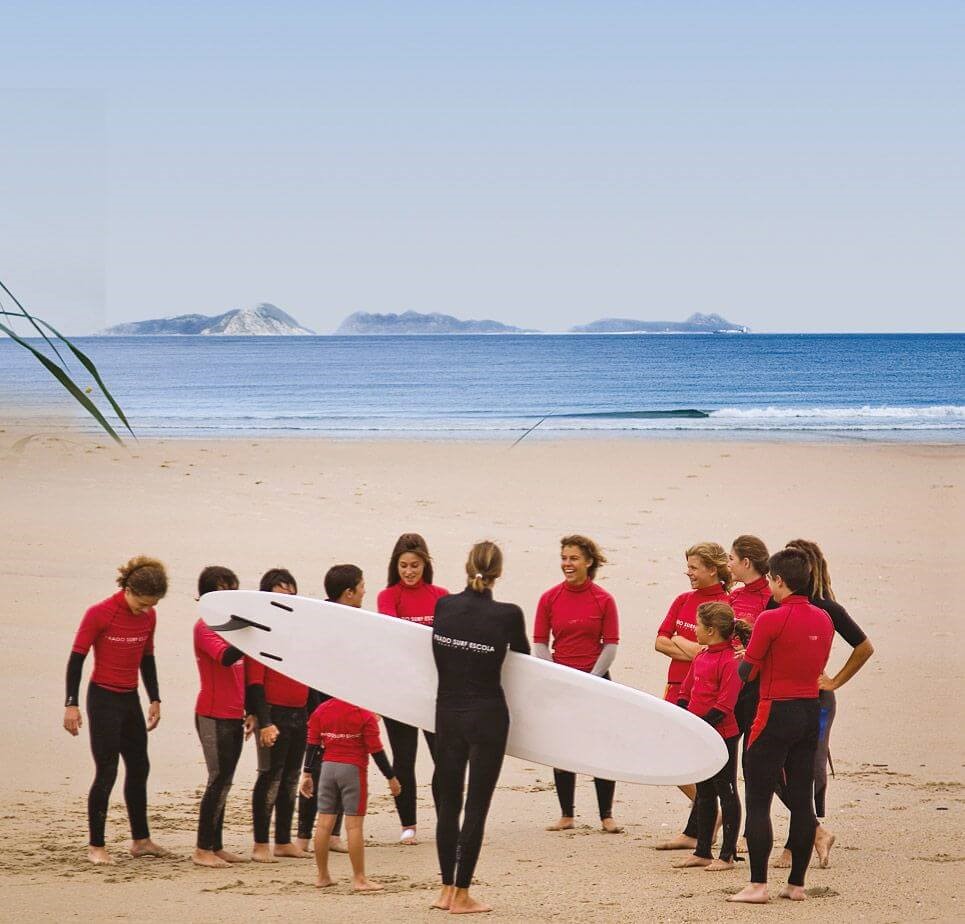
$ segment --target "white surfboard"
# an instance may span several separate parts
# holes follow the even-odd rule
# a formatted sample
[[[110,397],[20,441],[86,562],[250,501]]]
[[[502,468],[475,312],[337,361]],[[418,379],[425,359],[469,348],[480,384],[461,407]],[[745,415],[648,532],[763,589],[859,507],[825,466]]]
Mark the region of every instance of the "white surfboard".
[[[511,718],[507,753],[524,760],[611,780],[648,784],[686,784],[708,779],[724,765],[728,754],[720,736],[710,725],[676,706],[636,689],[530,656],[508,652],[501,676]],[[296,680],[386,717],[433,731],[437,679],[429,628],[405,620],[305,597],[250,591],[219,591],[204,595],[198,604],[204,621],[228,642],[256,660]]]

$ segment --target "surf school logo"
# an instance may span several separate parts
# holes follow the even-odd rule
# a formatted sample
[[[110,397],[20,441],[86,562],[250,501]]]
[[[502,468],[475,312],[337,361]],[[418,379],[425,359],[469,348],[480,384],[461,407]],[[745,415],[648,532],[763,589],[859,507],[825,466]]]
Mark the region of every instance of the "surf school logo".
[[[434,643],[441,646],[457,650],[461,650],[479,654],[495,653],[495,647],[491,645],[461,639],[457,639],[436,634],[433,638]]]

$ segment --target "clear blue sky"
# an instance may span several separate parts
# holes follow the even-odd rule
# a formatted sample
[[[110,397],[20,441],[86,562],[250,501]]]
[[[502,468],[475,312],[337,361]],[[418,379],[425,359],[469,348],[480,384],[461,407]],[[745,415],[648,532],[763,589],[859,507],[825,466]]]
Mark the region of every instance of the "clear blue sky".
[[[716,311],[759,330],[960,330],[965,291],[965,6],[932,2],[592,2],[116,3],[35,3],[5,4],[0,102],[0,275],[28,305],[74,334],[120,321],[273,302],[322,332],[352,311],[439,311],[554,330],[605,316],[679,320],[694,311]]]

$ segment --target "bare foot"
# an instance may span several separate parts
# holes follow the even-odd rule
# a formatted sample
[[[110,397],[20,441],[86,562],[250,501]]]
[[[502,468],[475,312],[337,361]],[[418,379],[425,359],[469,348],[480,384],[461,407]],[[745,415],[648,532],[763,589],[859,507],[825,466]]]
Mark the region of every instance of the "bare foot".
[[[739,854],[747,854],[748,850],[746,838],[744,837],[740,837],[737,843],[736,852]]]
[[[348,853],[348,849],[344,844],[339,837],[332,837],[330,840],[329,850],[332,852],[345,854]]]
[[[88,849],[88,859],[92,864],[99,865],[115,865],[115,860],[108,852],[105,847],[98,847],[90,846]]]
[[[276,844],[273,852],[275,857],[294,858],[303,859],[310,858],[313,855],[291,843],[286,844]]]
[[[451,904],[449,910],[449,914],[460,914],[483,913],[492,912],[492,907],[479,902],[470,896],[468,889],[462,889],[456,888],[453,893]]]
[[[779,857],[771,862],[771,867],[777,869],[785,869],[790,868],[792,861],[792,857],[790,852],[786,847],[779,856]]]
[[[258,863],[274,863],[278,862],[271,853],[269,844],[255,843],[251,855],[251,860]]]
[[[733,860],[726,861],[718,858],[713,860],[709,865],[705,867],[705,871],[723,871],[735,869],[735,864]]]
[[[655,845],[654,849],[659,850],[694,850],[697,845],[696,838],[692,838],[681,834],[670,840]]]
[[[220,858],[212,851],[208,850],[196,849],[192,856],[192,862],[196,865],[209,868],[227,868],[231,865],[227,861]]]
[[[330,876],[324,876],[326,877],[319,876],[316,880],[315,884],[316,888],[326,888],[334,885],[334,880],[332,880]]]
[[[223,849],[219,851],[215,851],[215,855],[219,858],[230,864],[249,863],[250,859],[246,857]]]
[[[363,893],[384,891],[384,886],[378,883],[373,882],[364,877],[359,878],[353,878],[352,889],[356,892],[363,892]]]
[[[701,867],[709,867],[713,861],[708,858],[704,858],[693,855],[673,863],[671,867],[679,869]]]
[[[149,857],[169,857],[172,855],[170,851],[155,844],[150,838],[132,841],[130,852],[131,856],[136,858]]]
[[[732,902],[758,904],[763,904],[769,901],[767,885],[759,883],[751,883],[739,892],[728,897],[727,901]]]
[[[311,839],[298,837],[294,841],[295,846],[308,853],[313,853],[313,845]]]
[[[413,827],[403,829],[399,839],[399,843],[408,846],[416,845],[418,842],[416,836],[416,829]]]
[[[793,886],[789,884],[780,890],[779,896],[793,901],[804,901],[807,897],[803,886]]]
[[[435,901],[430,905],[430,909],[435,909],[448,911],[450,909],[454,887],[442,885],[440,892]]]
[[[555,832],[567,830],[572,830],[574,827],[574,820],[572,817],[562,816],[558,822],[547,827],[546,830]]]
[[[612,817],[601,820],[602,829],[605,833],[614,834],[620,834],[624,832],[624,828],[620,825],[616,824]]]
[[[818,858],[820,868],[828,868],[830,852],[836,840],[835,836],[820,825],[816,828],[814,848]]]

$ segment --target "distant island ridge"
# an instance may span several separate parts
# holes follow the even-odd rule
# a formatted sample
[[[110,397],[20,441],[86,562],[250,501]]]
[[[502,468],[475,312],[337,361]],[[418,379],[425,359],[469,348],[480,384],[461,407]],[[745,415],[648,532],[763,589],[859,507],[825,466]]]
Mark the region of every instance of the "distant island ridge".
[[[316,333],[276,306],[266,302],[250,308],[235,309],[216,316],[193,314],[119,324],[98,332],[95,336],[308,336]],[[514,326],[491,320],[463,320],[448,314],[407,311],[400,314],[356,312],[347,316],[333,333],[344,336],[382,335],[497,334],[528,334],[542,331]],[[695,313],[682,322],[605,318],[587,324],[571,327],[567,333],[748,333],[750,328],[730,322],[719,314]]]

